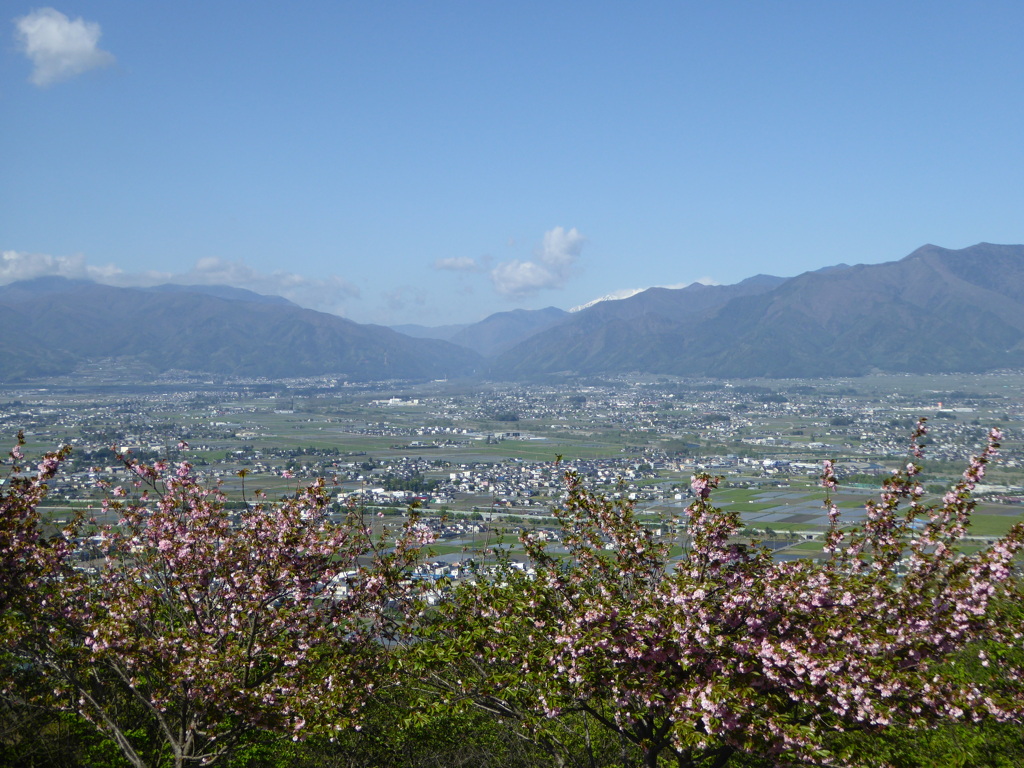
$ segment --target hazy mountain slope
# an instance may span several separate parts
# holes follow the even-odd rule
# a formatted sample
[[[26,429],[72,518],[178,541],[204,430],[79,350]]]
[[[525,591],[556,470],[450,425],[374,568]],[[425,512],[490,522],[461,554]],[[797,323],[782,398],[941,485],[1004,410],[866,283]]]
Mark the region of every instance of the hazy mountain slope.
[[[86,284],[58,285],[50,294],[17,284],[0,289],[0,310],[20,332],[4,341],[0,377],[5,381],[72,370],[79,363],[98,358],[123,357],[150,365],[157,371],[176,369],[251,376],[284,377],[339,373],[354,379],[462,376],[472,372],[480,360],[475,353],[442,341],[412,339],[382,327],[361,325],[338,317],[276,302],[242,301],[186,291],[159,292]]]
[[[583,373],[630,371],[731,377],[860,375],[874,370],[920,372],[977,371],[1024,366],[1024,246],[980,245],[957,251],[926,245],[898,262],[820,270],[783,281],[770,290],[703,304],[700,312],[695,301],[685,312],[620,313],[614,320],[589,316],[538,335],[495,360],[491,373],[496,376],[569,371]]]
[[[284,297],[260,294],[246,289],[223,285],[197,285],[164,284],[142,289],[148,291],[167,293],[185,292],[202,294],[230,300],[298,306]]]
[[[731,286],[692,285],[682,289],[654,288],[623,300],[601,302],[570,316],[556,309],[499,313],[456,332],[459,341],[485,352],[498,352],[485,370],[493,378],[513,379],[557,373],[585,374],[639,371],[670,374],[733,377],[791,377],[857,375],[877,370],[916,372],[975,371],[1024,366],[1024,246],[981,244],[958,251],[927,245],[898,261],[881,264],[831,267],[788,279],[759,276]],[[352,379],[457,377],[485,371],[480,354],[459,345],[429,338],[412,338],[383,327],[361,324],[234,289],[128,289],[47,277],[0,288],[0,319],[7,331],[0,339],[0,381],[13,381],[68,372],[89,361],[118,357],[158,372],[175,369],[250,376],[287,377],[337,373]]]
[[[432,327],[413,324],[391,326],[392,330],[416,338],[443,339],[473,350],[486,357],[500,353],[529,337],[571,316],[566,311],[553,307],[538,310],[517,309],[493,314],[476,323],[436,326]]]
[[[389,327],[395,331],[414,338],[419,338],[436,339],[448,341],[458,332],[468,327],[469,324],[456,324],[437,326],[428,326],[417,324],[403,324]]]
[[[758,275],[734,285],[706,285],[695,283],[680,289],[652,288],[625,299],[601,302],[579,311],[557,325],[518,344],[496,358],[490,368],[491,376],[510,377],[565,371],[588,373],[611,371],[640,370],[645,366],[663,368],[671,363],[660,358],[676,354],[680,324],[702,316],[734,299],[761,294],[784,282],[786,278]]]
[[[486,318],[461,330],[449,338],[453,342],[474,350],[484,356],[499,354],[526,339],[564,320],[570,314],[553,306],[538,310],[526,310],[520,309],[492,314]]]
[[[577,315],[577,322],[593,325],[613,318],[627,320],[648,315],[656,315],[669,320],[683,320],[702,314],[735,298],[761,294],[785,282],[786,278],[761,274],[731,285],[709,285],[694,283],[680,289],[653,287],[625,299],[602,302],[580,311]]]
[[[977,371],[1024,365],[1024,247],[982,245],[958,252],[926,245],[900,261],[874,265],[862,265],[827,273],[810,273],[794,278],[771,293],[746,302],[731,302],[694,330],[701,339],[728,340],[728,348],[716,348],[699,368],[712,376],[790,376],[857,375],[873,370],[919,372]],[[693,339],[683,348],[693,350]]]

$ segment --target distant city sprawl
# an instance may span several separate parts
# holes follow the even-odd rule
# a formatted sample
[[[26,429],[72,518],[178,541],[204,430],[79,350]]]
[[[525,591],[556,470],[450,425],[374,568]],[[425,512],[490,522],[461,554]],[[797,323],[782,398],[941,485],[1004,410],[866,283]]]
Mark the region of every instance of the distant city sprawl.
[[[1004,459],[978,493],[988,503],[973,530],[980,537],[1000,534],[1015,518],[1013,505],[1024,499],[1024,476],[1018,442],[1024,374],[1000,373],[983,376],[878,376],[844,380],[724,381],[644,377],[599,378],[570,386],[487,386],[471,389],[444,382],[414,385],[395,381],[354,385],[327,379],[205,381],[168,377],[149,387],[125,387],[101,380],[78,386],[57,379],[44,387],[8,388],[0,412],[0,427],[25,431],[30,447],[72,446],[68,467],[46,500],[53,513],[95,505],[105,485],[123,482],[122,456],[148,461],[187,458],[206,481],[217,482],[236,504],[255,487],[279,497],[294,493],[297,483],[322,476],[336,480],[334,502],[338,508],[355,502],[397,515],[414,502],[442,535],[463,544],[460,530],[443,531],[466,516],[489,528],[544,524],[561,492],[561,472],[571,468],[594,490],[634,501],[652,522],[669,517],[688,502],[690,476],[705,470],[725,477],[718,499],[739,505],[750,535],[776,540],[781,554],[814,548],[827,525],[816,483],[824,459],[833,460],[840,482],[840,502],[856,508],[869,490],[905,456],[907,436],[919,416],[931,419],[924,483],[939,496],[992,425],[1005,429]]]

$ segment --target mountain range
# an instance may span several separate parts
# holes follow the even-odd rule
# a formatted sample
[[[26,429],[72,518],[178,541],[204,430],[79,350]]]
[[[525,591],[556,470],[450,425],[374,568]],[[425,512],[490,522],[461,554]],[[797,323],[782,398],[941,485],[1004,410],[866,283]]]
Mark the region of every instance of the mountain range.
[[[41,278],[0,287],[0,317],[8,330],[0,340],[0,382],[12,382],[68,373],[98,360],[113,360],[155,373],[177,370],[266,378],[335,375],[353,380],[482,377],[505,380],[634,372],[727,378],[853,376],[877,372],[967,372],[1024,367],[1024,246],[980,244],[957,251],[928,244],[897,261],[850,266],[842,264],[788,278],[759,275],[732,285],[693,284],[681,289],[652,288],[624,299],[601,301],[571,314],[555,308],[501,312],[473,324],[437,327],[366,325],[300,307],[288,301],[227,286],[159,286],[151,288],[120,288],[60,278]]]
[[[788,279],[760,276],[729,286],[692,285],[680,290],[651,289],[627,299],[595,305],[559,325],[522,342],[489,362],[488,374],[499,379],[557,373],[586,374],[638,371],[652,373],[735,378],[853,376],[877,372],[972,372],[1024,366],[1024,246],[981,244],[958,251],[925,245],[899,261],[867,265],[829,267]]]
[[[254,377],[285,378],[334,374],[350,380],[423,379],[465,376],[475,373],[483,360],[477,353],[446,341],[412,338],[382,326],[359,324],[343,318],[299,307],[287,300],[224,286],[160,286],[156,288],[122,288],[60,278],[41,278],[0,287],[0,320],[8,330],[0,339],[0,381],[9,382],[74,372],[78,366],[99,360],[114,360],[113,365],[158,373],[176,370]]]

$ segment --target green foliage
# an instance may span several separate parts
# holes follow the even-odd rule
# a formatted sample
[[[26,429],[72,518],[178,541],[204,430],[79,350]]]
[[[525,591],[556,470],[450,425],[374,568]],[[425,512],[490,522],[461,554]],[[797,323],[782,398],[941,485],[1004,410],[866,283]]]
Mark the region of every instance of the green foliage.
[[[386,491],[406,491],[414,493],[432,493],[438,486],[441,481],[434,479],[429,480],[424,478],[422,474],[417,472],[408,477],[401,477],[391,474],[385,475],[380,482]]]
[[[1024,764],[1024,734],[1020,722],[997,722],[983,720],[979,722],[948,722],[924,729],[892,728],[877,732],[854,733],[838,736],[832,740],[836,749],[858,755],[864,765],[893,765],[902,768],[930,768],[934,766],[1016,768]],[[1019,701],[1023,693],[1020,678],[1010,670],[1019,669],[1024,662],[1024,649],[1018,644],[990,643],[974,644],[961,652],[944,667],[943,672],[958,676],[964,685],[980,685],[1000,691],[1006,696]],[[997,615],[1001,621],[1020,623],[1024,615],[1024,603],[1020,599],[1023,584],[1018,580],[1012,586],[1011,595],[998,606]]]

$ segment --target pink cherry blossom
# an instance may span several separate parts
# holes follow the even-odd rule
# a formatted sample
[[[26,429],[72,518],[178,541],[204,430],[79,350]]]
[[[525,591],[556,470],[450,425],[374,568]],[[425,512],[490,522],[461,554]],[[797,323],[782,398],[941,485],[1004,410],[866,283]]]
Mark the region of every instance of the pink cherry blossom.
[[[129,500],[123,487],[113,489],[107,507],[118,509],[122,519],[88,541],[105,555],[106,566],[95,573],[71,568],[71,554],[87,539],[70,535],[42,546],[35,509],[45,494],[45,485],[22,478],[0,493],[0,532],[15,529],[20,549],[0,547],[0,598],[27,618],[5,635],[23,662],[32,665],[58,695],[116,744],[131,765],[146,765],[128,733],[144,726],[164,740],[163,748],[180,768],[221,763],[247,731],[266,728],[300,736],[354,722],[374,682],[389,680],[379,641],[391,614],[413,596],[404,573],[419,557],[419,542],[431,540],[431,532],[413,516],[405,530],[374,539],[355,509],[341,526],[330,522],[330,493],[321,479],[280,504],[260,501],[233,515],[220,488],[200,485],[186,460],[171,469],[144,466],[121,454],[124,462],[154,492]],[[325,669],[361,682],[324,689],[322,676]],[[51,478],[67,451],[43,457],[39,470]],[[136,701],[141,709],[124,711],[117,702]]]
[[[583,478],[568,474],[565,498],[555,512],[562,528],[557,552],[542,536],[523,535],[520,540],[533,572],[528,574],[508,564],[461,585],[410,651],[424,657],[465,658],[459,669],[476,670],[476,679],[434,680],[438,697],[452,705],[468,698],[523,723],[529,733],[557,737],[560,712],[585,712],[642,751],[645,765],[657,765],[661,755],[681,766],[724,765],[729,756],[747,753],[776,764],[857,765],[827,752],[826,733],[852,729],[921,728],[956,719],[1012,720],[1024,717],[1024,704],[950,673],[951,656],[977,640],[1019,643],[1020,623],[998,621],[997,598],[1007,593],[1012,561],[1024,544],[1024,524],[1019,524],[994,545],[975,554],[960,554],[955,545],[967,533],[974,502],[970,493],[996,450],[995,438],[938,506],[924,506],[918,466],[912,462],[886,478],[880,496],[866,507],[867,520],[860,525],[844,524],[839,506],[826,497],[830,525],[823,558],[778,562],[767,549],[747,545],[739,536],[742,523],[734,507],[716,509],[709,499],[718,479],[698,474],[691,483],[695,496],[684,517],[665,525],[684,532],[658,540],[625,500],[603,498],[589,491]],[[828,463],[822,480],[827,492],[834,490],[834,467]],[[923,422],[915,432],[910,453],[924,454],[917,440],[925,433]],[[684,544],[684,555],[673,561],[670,547],[676,540]]]

